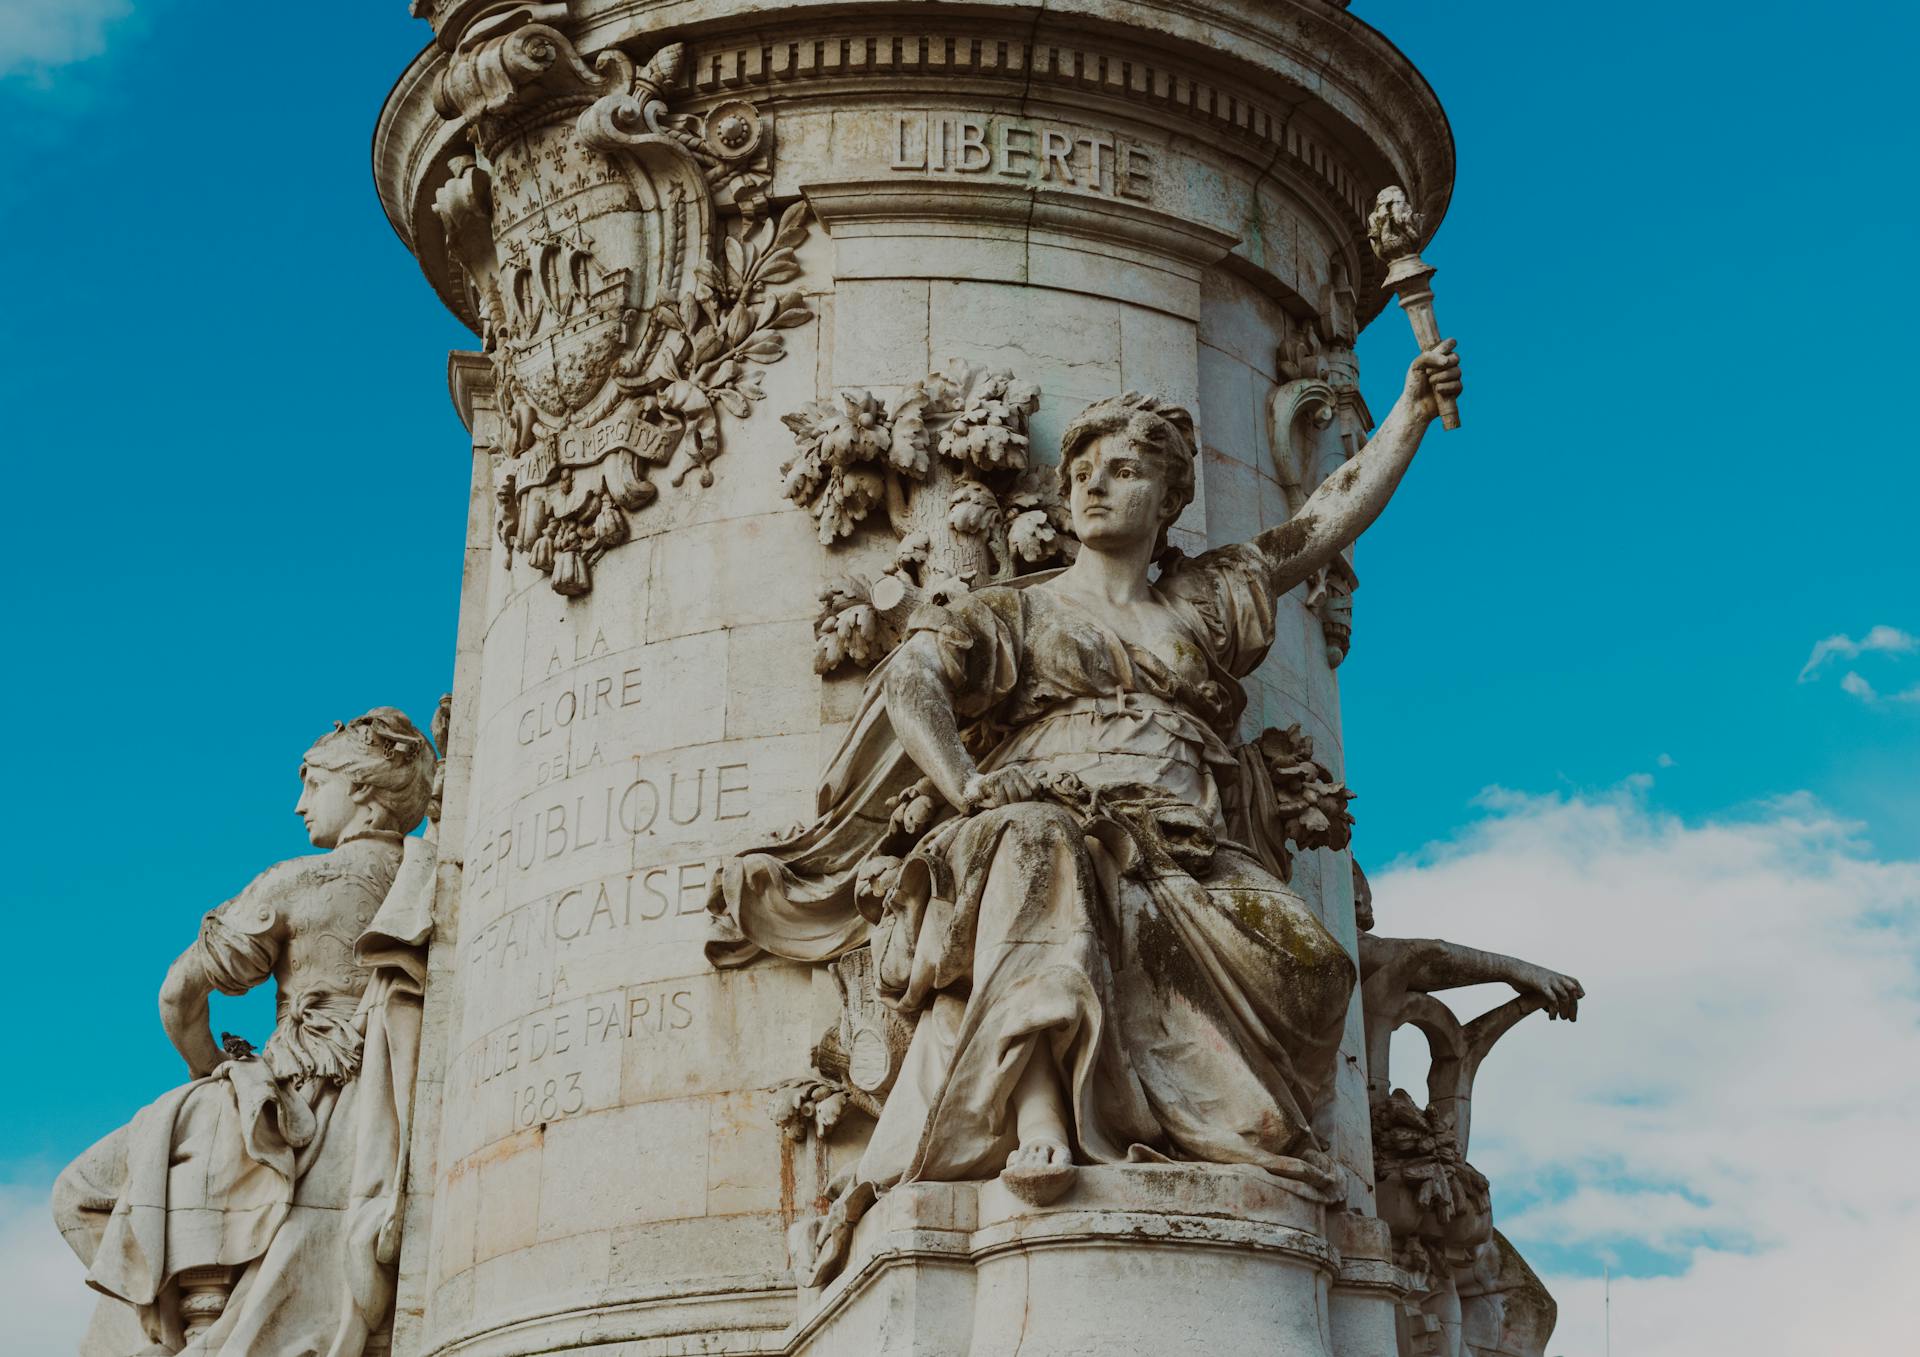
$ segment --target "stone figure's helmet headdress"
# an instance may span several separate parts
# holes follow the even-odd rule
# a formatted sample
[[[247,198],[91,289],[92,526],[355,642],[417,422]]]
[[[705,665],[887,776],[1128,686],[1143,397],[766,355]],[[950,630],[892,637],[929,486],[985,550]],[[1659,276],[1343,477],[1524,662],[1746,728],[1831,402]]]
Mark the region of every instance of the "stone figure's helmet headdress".
[[[1064,501],[1070,497],[1069,471],[1075,458],[1100,436],[1122,433],[1133,450],[1159,461],[1165,468],[1168,486],[1167,519],[1169,526],[1194,498],[1197,447],[1193,418],[1188,410],[1154,396],[1131,391],[1090,404],[1069,424],[1062,437],[1059,494]],[[1157,558],[1166,552],[1166,531],[1164,525],[1154,552]]]
[[[438,759],[430,741],[399,709],[381,706],[346,723],[335,722],[333,731],[317,740],[304,757],[304,765],[342,774],[369,793],[369,802],[378,808],[386,822],[378,827],[403,833],[412,830],[426,814],[433,796]]]

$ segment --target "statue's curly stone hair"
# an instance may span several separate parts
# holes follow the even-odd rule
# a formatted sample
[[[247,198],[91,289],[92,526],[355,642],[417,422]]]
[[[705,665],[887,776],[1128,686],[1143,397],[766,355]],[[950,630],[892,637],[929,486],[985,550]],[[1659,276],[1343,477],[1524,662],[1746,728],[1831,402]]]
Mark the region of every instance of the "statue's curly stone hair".
[[[1071,421],[1062,437],[1058,492],[1063,501],[1071,497],[1070,471],[1073,463],[1097,438],[1120,432],[1134,450],[1159,462],[1165,469],[1168,489],[1167,512],[1155,549],[1156,558],[1166,552],[1166,529],[1193,500],[1195,489],[1196,436],[1190,411],[1151,395],[1131,391],[1092,403]]]
[[[378,827],[403,833],[411,831],[426,814],[433,794],[438,759],[430,741],[403,712],[391,707],[379,707],[346,723],[335,722],[333,731],[321,737],[308,751],[302,764],[345,775],[355,786],[367,788],[386,822]]]

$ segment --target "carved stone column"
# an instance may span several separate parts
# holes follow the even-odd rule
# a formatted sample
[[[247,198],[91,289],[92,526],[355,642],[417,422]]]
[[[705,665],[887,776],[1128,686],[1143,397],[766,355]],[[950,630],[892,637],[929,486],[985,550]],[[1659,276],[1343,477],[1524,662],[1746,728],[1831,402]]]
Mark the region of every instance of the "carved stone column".
[[[1192,408],[1203,447],[1197,497],[1173,537],[1190,554],[1279,522],[1340,455],[1313,456],[1287,481],[1273,421],[1281,345],[1306,326],[1337,350],[1384,302],[1364,218],[1380,186],[1403,182],[1436,225],[1452,185],[1451,138],[1432,92],[1384,37],[1325,0],[1190,0],[1154,8],[1079,1],[918,5],[415,1],[435,37],[395,84],[374,137],[375,176],[390,220],[481,349],[455,365],[478,452],[454,722],[466,779],[442,826],[443,856],[460,864],[433,943],[442,1061],[423,1111],[395,1352],[473,1357],[554,1352],[1000,1352],[995,1306],[1034,1259],[1096,1309],[1040,1316],[1057,1336],[1098,1317],[1107,1350],[1178,1338],[1149,1312],[1160,1291],[1058,1247],[1073,1226],[981,1192],[903,1193],[864,1227],[869,1280],[822,1295],[797,1288],[786,1243],[861,1133],[791,1138],[765,1113],[770,1090],[809,1070],[816,1038],[842,1011],[833,978],[780,963],[716,972],[703,959],[705,889],[714,862],[814,813],[816,778],[854,706],[865,652],[942,575],[1001,578],[1054,551],[1057,525],[1023,475],[1054,458],[1061,428],[1085,403],[1132,387]],[[1358,1006],[1323,1131],[1350,1172],[1354,1225],[1276,1190],[1253,1194],[1180,1170],[1195,1247],[1165,1244],[1168,1273],[1198,1287],[1182,1315],[1266,1315],[1287,1353],[1371,1354],[1394,1305],[1369,1254],[1372,1159]],[[1252,680],[1245,735],[1298,723],[1335,776],[1342,774],[1338,695],[1321,617],[1302,590],[1282,603],[1278,641]],[[1302,851],[1292,883],[1349,947],[1355,937],[1345,854]],[[1131,1220],[1125,1177],[1088,1177],[1094,1235]],[[1322,379],[1332,435],[1365,429],[1348,372]],[[913,1262],[911,1239],[947,1252]]]

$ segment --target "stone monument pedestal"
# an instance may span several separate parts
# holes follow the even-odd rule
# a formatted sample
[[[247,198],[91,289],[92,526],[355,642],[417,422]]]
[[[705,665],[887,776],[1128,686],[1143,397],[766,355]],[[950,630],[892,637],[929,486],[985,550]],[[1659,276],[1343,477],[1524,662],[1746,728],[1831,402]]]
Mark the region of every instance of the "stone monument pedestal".
[[[1082,1167],[1069,1194],[1041,1208],[1017,1200],[1001,1182],[909,1184],[885,1194],[858,1226],[846,1267],[825,1287],[801,1291],[801,1317],[787,1351],[799,1357],[855,1353],[877,1357],[1152,1357],[1198,1351],[1314,1357],[1393,1353],[1392,1297],[1365,1295],[1365,1265],[1384,1266],[1384,1259],[1345,1259],[1328,1237],[1328,1207],[1260,1171],[1168,1164]],[[1363,1228],[1350,1238],[1362,1251],[1371,1240]]]
[[[1465,1160],[1472,1075],[1498,1035],[1537,1008],[1571,1019],[1579,982],[1528,962],[1432,939],[1379,937],[1353,861],[1336,671],[1354,644],[1352,548],[1392,497],[1430,424],[1456,428],[1461,363],[1434,326],[1423,249],[1452,189],[1453,144],[1436,97],[1401,53],[1336,0],[974,0],[962,7],[909,0],[412,0],[434,35],[395,84],[374,135],[374,174],[390,221],[480,347],[450,357],[450,387],[471,439],[470,511],[452,691],[427,735],[380,707],[309,749],[301,811],[319,855],[277,865],[213,915],[162,987],[162,1022],[198,1080],[91,1148],[60,1179],[55,1216],[112,1304],[87,1351],[127,1357],[126,1318],[183,1357],[721,1357],[1166,1357],[1544,1357],[1554,1304],[1493,1223],[1486,1179]],[[1422,347],[1378,427],[1360,395],[1353,342],[1386,300],[1396,289]],[[267,1048],[213,1042],[204,1002],[274,979],[282,1001]],[[1425,1106],[1391,1084],[1387,1045],[1400,1025],[1425,1031],[1433,1057]],[[1432,992],[1492,981],[1515,987],[1514,1002],[1462,1025]],[[244,1239],[203,1241],[173,1222],[212,1222]],[[215,1168],[179,1183],[182,1146]]]

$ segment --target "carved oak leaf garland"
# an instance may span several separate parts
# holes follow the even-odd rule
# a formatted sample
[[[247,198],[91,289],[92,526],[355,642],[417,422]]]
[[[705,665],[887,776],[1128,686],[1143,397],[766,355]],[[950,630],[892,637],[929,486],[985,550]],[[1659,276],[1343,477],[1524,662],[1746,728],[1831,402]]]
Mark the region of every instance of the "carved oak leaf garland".
[[[1059,499],[1051,469],[1032,467],[1027,421],[1039,404],[1039,390],[1004,371],[988,372],[958,360],[906,388],[890,405],[868,391],[848,390],[782,417],[799,449],[781,468],[785,495],[814,513],[821,543],[831,548],[851,538],[880,506],[901,543],[894,559],[877,577],[843,574],[822,590],[816,626],[816,671],[826,673],[848,662],[868,668],[897,643],[904,618],[919,601],[941,601],[1052,563],[1070,550],[1070,517]]]

